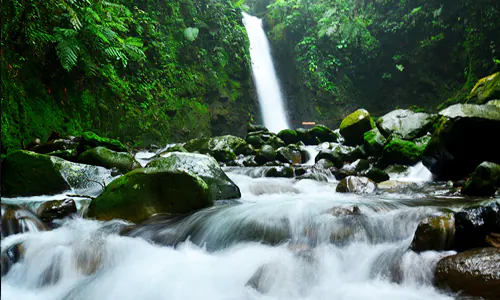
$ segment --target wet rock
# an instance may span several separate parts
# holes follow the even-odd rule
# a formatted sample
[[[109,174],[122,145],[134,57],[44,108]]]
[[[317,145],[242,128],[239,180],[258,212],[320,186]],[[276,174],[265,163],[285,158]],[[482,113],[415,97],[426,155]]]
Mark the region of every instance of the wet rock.
[[[478,81],[468,97],[469,103],[473,103],[482,104],[494,99],[500,99],[500,72],[498,72],[481,79]]]
[[[352,168],[348,168],[336,169],[332,168],[329,170],[331,170],[337,180],[342,180],[350,176],[356,176],[357,174],[357,172]]]
[[[53,220],[66,218],[73,214],[77,213],[77,209],[75,201],[72,199],[68,198],[61,200],[54,200],[45,202],[40,205],[37,210],[37,214],[43,222],[48,223],[46,224],[51,224]]]
[[[116,168],[122,172],[126,172],[140,167],[140,165],[131,154],[124,152],[118,152],[110,150],[104,147],[96,147],[91,149],[84,152],[78,156],[78,161],[85,164],[101,166],[109,169]]]
[[[305,174],[309,171],[305,168],[301,167],[297,168],[295,168],[295,172],[296,176],[300,176]]]
[[[364,159],[359,159],[355,161],[351,164],[351,168],[352,166],[356,172],[360,172],[368,170],[370,168],[370,164],[368,160]]]
[[[75,150],[79,144],[79,140],[75,138],[76,139],[62,139],[58,138],[58,139],[51,140],[45,143],[40,144],[32,148],[31,147],[31,151],[41,154],[46,154],[52,152],[64,150]]]
[[[255,161],[259,164],[263,164],[267,162],[272,161],[276,158],[276,152],[273,147],[272,147],[268,145],[264,145],[257,153],[255,157]]]
[[[1,172],[2,178],[2,196],[6,197],[29,196],[48,194],[56,194],[69,189],[69,185],[60,171],[62,159],[46,155],[36,153],[28,151],[21,150],[9,154],[2,162]]]
[[[333,167],[334,167],[334,165],[330,160],[322,158],[317,161],[314,166],[315,169],[329,169]]]
[[[1,262],[1,275],[2,277],[7,274],[14,264],[21,260],[23,258],[25,251],[25,249],[22,243],[18,243],[8,247],[5,247],[5,249],[2,249],[0,256]]]
[[[287,144],[287,145],[292,144],[299,142],[299,140],[296,130],[286,129],[280,131],[277,136]]]
[[[293,164],[299,164],[303,161],[302,160],[301,154],[299,150],[291,148],[292,147],[281,147],[276,151],[277,155],[276,154],[276,159],[284,163]]]
[[[414,112],[410,110],[398,109],[390,112],[377,120],[376,124],[381,133],[386,137],[393,135],[405,140],[412,140],[416,138],[421,137],[427,134],[427,132],[432,130],[432,126],[435,120],[435,116],[420,112]]]
[[[496,132],[500,132],[500,108],[492,105],[482,105],[458,104],[449,107],[439,113],[440,117],[438,127],[432,136],[432,139],[425,151],[423,162],[426,167],[441,180],[458,180],[463,178],[474,171],[475,168],[482,162],[487,161],[500,164],[500,156],[498,153],[497,140],[492,133]]]
[[[274,148],[274,149],[278,149],[278,148],[286,146],[285,142],[282,140],[277,136],[272,136],[267,140],[265,144],[270,146]]]
[[[373,193],[377,189],[377,185],[367,177],[348,176],[340,181],[336,189],[336,192],[343,193],[349,193],[364,194]]]
[[[245,157],[242,162],[245,167],[255,167],[260,165],[255,161],[254,156],[247,156],[249,157]]]
[[[411,141],[403,140],[395,136],[391,136],[384,147],[382,156],[381,160],[387,165],[392,164],[413,165],[422,160],[423,154],[430,139],[428,136],[424,137]]]
[[[460,192],[465,195],[476,196],[494,196],[496,189],[500,187],[500,165],[494,163],[488,162],[483,162],[477,167],[465,184]]]
[[[370,130],[375,127],[371,120],[370,115],[365,109],[360,109],[345,117],[341,123],[340,128],[340,134],[345,138],[345,144],[353,146],[359,145],[363,144],[364,140],[364,133]]]
[[[364,146],[368,154],[371,155],[378,157],[382,154],[382,150],[383,150],[386,139],[380,132],[377,128],[374,128],[364,133]]]
[[[20,233],[31,231],[43,231],[49,229],[38,217],[38,216],[26,208],[18,205],[1,203],[1,240],[8,236]]]
[[[362,147],[351,147],[343,145],[335,145],[332,149],[336,156],[337,155],[342,161],[347,162],[353,162],[357,160],[357,159],[361,159],[366,157],[366,153],[364,151]]]
[[[328,177],[324,174],[318,173],[308,173],[296,177],[295,179],[298,180],[302,180],[307,179],[316,181],[321,182],[326,182],[328,181]]]
[[[245,141],[244,142],[240,142],[235,148],[234,151],[236,155],[251,155],[255,154],[255,150],[253,146]]]
[[[418,225],[410,249],[416,252],[419,252],[431,250],[437,251],[454,250],[455,230],[455,220],[453,212],[448,214],[437,216],[432,216],[425,219]]]
[[[353,206],[345,207],[334,207],[328,210],[327,213],[335,217],[352,216],[357,216],[361,215],[361,211],[357,205],[351,205]]]
[[[260,293],[265,294],[270,292],[276,282],[283,282],[288,277],[291,270],[285,265],[280,263],[272,262],[271,263],[267,263],[257,269],[253,276],[250,278],[246,284],[246,286],[253,288]]]
[[[176,152],[170,153],[161,158],[156,159],[148,163],[146,167],[160,168],[171,171],[175,171],[180,169],[184,169],[192,172],[203,179],[207,184],[214,200],[231,199],[241,198],[241,194],[238,187],[224,172],[217,163],[215,159],[209,156],[195,153],[187,153]]]
[[[85,132],[81,138],[77,149],[79,154],[89,149],[101,146],[117,152],[128,152],[127,148],[118,140],[107,138],[103,138],[92,132]]]
[[[313,144],[318,141],[321,142],[338,142],[339,138],[339,134],[334,132],[329,128],[323,125],[316,125],[308,131],[307,136],[308,140]]]
[[[360,174],[366,177],[367,177],[377,183],[383,182],[389,180],[390,180],[390,176],[384,171],[375,167],[373,167],[368,170],[364,172],[363,172]]]
[[[435,278],[437,286],[444,288],[449,288],[455,292],[462,292],[474,296],[482,297],[486,299],[500,299],[500,249],[496,248],[479,248],[443,258],[438,263],[435,272]]]
[[[327,160],[331,162],[336,168],[342,168],[343,164],[343,161],[340,156],[339,151],[336,152],[329,149],[324,149],[326,150],[321,150],[315,158],[315,162],[317,163],[321,160]]]
[[[273,177],[286,178],[290,178],[294,177],[294,171],[292,167],[273,167],[271,168],[265,172],[265,177]]]
[[[246,141],[238,137],[229,135],[224,135],[210,138],[206,138],[194,139],[187,142],[183,147],[190,152],[197,152],[203,154],[208,154],[215,158],[218,162],[225,162],[230,161],[236,159],[236,155],[233,150],[241,143]]]
[[[213,205],[213,199],[209,188],[205,181],[191,171],[183,170],[174,171],[158,168],[135,169],[111,182],[100,196],[92,200],[89,206],[87,216],[100,220],[123,219],[137,223],[145,220],[157,213],[185,213],[208,207]]]
[[[298,140],[306,145],[317,145],[322,142],[318,139],[316,138],[311,138],[309,135],[310,130],[303,128],[297,128],[296,131],[298,139]]]
[[[455,224],[456,228],[455,241],[455,246],[458,251],[462,251],[478,247],[484,247],[488,246],[486,239],[486,236],[492,233],[500,233],[500,203],[494,202],[484,206],[475,206],[463,209],[455,214]]]
[[[246,142],[251,145],[255,148],[259,149],[265,142],[259,135],[248,135],[246,138]]]

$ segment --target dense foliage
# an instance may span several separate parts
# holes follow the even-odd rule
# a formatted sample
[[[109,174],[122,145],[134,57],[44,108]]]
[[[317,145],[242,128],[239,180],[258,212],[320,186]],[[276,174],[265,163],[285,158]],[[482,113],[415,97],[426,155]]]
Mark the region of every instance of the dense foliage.
[[[359,0],[256,0],[249,3],[250,9],[267,19],[269,36],[274,49],[278,67],[289,101],[289,108],[293,113],[295,122],[314,120],[331,125],[339,122],[346,112],[362,106],[376,113],[381,114],[397,107],[408,107],[414,104],[431,110],[444,102],[450,103],[462,101],[478,79],[500,69],[500,2],[493,0],[448,0],[444,1],[430,0],[379,0],[375,1]]]
[[[248,42],[241,18],[240,9],[227,0],[137,1],[127,0],[106,1],[90,0],[63,0],[51,1],[29,0],[2,2],[1,68],[2,72],[2,153],[21,147],[34,138],[47,138],[51,131],[58,131],[64,134],[78,134],[89,129],[109,137],[118,137],[132,144],[140,142],[164,141],[241,130],[250,117],[248,112],[253,110]]]

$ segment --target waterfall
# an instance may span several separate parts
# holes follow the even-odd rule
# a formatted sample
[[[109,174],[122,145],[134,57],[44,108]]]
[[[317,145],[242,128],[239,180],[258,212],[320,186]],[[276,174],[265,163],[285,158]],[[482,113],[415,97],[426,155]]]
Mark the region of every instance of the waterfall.
[[[243,13],[243,21],[247,31],[250,42],[250,53],[252,64],[252,70],[257,89],[261,112],[263,117],[264,125],[272,132],[279,132],[280,130],[289,128],[283,102],[283,98],[272,60],[269,43],[265,33],[262,27],[262,20],[256,17]]]

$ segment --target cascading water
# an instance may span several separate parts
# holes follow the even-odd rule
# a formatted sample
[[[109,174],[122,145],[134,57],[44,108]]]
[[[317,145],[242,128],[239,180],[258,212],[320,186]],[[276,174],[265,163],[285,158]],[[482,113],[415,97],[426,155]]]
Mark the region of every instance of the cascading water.
[[[247,31],[250,42],[250,53],[252,64],[252,70],[258,94],[259,101],[264,124],[269,130],[276,133],[283,129],[289,128],[285,111],[283,98],[273,63],[269,43],[265,33],[262,27],[262,20],[256,17],[243,13],[243,21]]]

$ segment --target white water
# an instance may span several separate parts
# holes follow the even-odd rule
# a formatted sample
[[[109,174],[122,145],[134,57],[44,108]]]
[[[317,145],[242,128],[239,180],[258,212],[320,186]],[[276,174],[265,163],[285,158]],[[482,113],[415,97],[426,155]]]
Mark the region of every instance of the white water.
[[[215,300],[225,299],[232,300],[324,300],[399,299],[403,300],[454,299],[451,295],[443,294],[432,287],[433,267],[440,257],[449,253],[426,252],[418,254],[407,250],[418,222],[426,216],[437,212],[439,208],[419,206],[419,200],[350,195],[335,193],[335,183],[324,183],[306,180],[296,182],[292,179],[266,178],[253,179],[247,176],[228,173],[242,191],[241,204],[217,206],[197,213],[172,225],[146,226],[137,228],[131,238],[117,235],[120,228],[126,224],[117,221],[104,223],[80,219],[72,220],[54,231],[19,234],[2,239],[2,251],[20,242],[24,242],[24,260],[14,264],[7,275],[2,277],[2,299],[56,300],[63,299],[106,299],[126,300],[130,299]],[[326,211],[333,207],[346,207],[354,204],[360,207],[363,217],[333,216]],[[174,248],[148,242],[139,236],[164,244],[173,237],[191,238]],[[246,284],[261,266],[265,266],[258,284],[264,295]],[[272,244],[276,235],[285,237],[278,245],[262,244],[259,240]]]
[[[419,162],[413,166],[409,167],[407,172],[404,173],[391,176],[391,179],[402,181],[411,182],[430,182],[434,179],[434,175],[424,166],[422,162]]]
[[[264,124],[270,131],[276,133],[283,129],[288,129],[289,127],[284,107],[284,103],[281,91],[274,67],[269,44],[267,37],[262,27],[262,20],[256,17],[243,13],[243,20],[250,42],[250,53],[252,64],[252,70],[258,94],[259,101]]]

